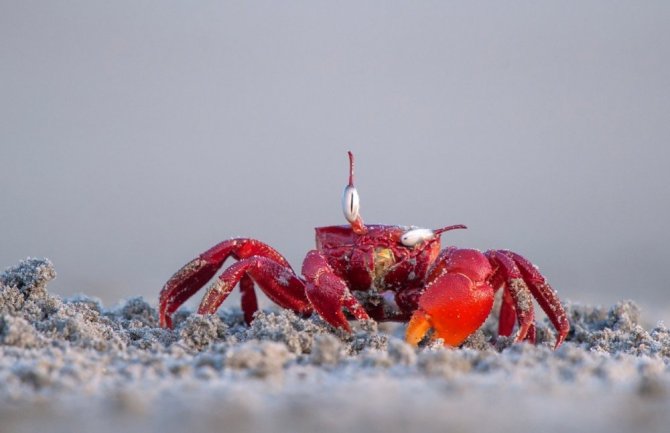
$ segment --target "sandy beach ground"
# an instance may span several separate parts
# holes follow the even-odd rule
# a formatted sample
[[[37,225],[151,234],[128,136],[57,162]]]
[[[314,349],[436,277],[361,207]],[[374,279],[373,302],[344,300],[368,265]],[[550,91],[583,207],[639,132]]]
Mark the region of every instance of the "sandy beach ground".
[[[403,326],[358,322],[352,335],[333,330],[316,316],[304,320],[285,310],[261,311],[251,326],[245,326],[239,308],[223,307],[216,316],[202,317],[185,310],[177,313],[175,331],[159,329],[155,307],[142,298],[132,298],[109,310],[96,299],[81,296],[64,299],[48,294],[47,285],[56,275],[52,264],[46,259],[28,259],[0,274],[0,432],[146,431],[165,432],[191,431],[284,432],[519,431],[662,432],[670,425],[670,332],[662,323],[646,328],[640,325],[640,311],[633,302],[623,301],[607,309],[567,303],[572,329],[566,342],[557,351],[552,350],[553,334],[548,323],[539,324],[538,345],[512,344],[503,338],[490,345],[496,323],[495,316],[459,350],[435,345],[414,349],[402,341]]]

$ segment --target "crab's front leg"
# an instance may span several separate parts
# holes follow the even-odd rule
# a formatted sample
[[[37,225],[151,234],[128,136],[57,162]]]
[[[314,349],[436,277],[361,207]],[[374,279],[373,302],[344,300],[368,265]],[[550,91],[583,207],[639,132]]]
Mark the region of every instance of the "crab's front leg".
[[[406,341],[416,346],[431,328],[434,338],[441,338],[446,345],[457,346],[480,327],[488,316],[492,308],[494,299],[494,290],[488,282],[492,268],[487,258],[479,251],[471,249],[459,249],[451,248],[444,251],[437,266],[429,274],[424,292],[419,298],[417,307],[410,320],[406,333]]]
[[[351,293],[345,281],[335,273],[322,253],[316,250],[312,250],[307,254],[302,267],[302,275],[305,280],[305,293],[315,311],[327,322],[333,326],[338,327],[350,332],[350,327],[342,309],[346,308],[357,320],[370,320],[369,316],[363,307]]]

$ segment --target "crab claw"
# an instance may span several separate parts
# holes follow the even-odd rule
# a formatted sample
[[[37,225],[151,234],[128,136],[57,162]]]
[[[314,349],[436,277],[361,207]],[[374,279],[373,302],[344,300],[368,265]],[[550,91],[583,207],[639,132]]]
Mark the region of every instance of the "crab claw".
[[[350,292],[346,282],[334,273],[323,253],[314,249],[307,254],[303,263],[302,272],[306,282],[305,294],[316,311],[330,325],[352,332],[342,308],[346,308],[357,320],[370,320],[368,314],[355,297]]]
[[[411,318],[406,333],[406,342],[416,346],[432,328],[434,338],[443,339],[445,345],[457,346],[464,342],[466,338],[479,328],[487,318],[493,306],[494,290],[485,280],[492,271],[487,259],[476,250],[455,250],[446,261],[446,269],[430,282],[419,299],[417,308]]]

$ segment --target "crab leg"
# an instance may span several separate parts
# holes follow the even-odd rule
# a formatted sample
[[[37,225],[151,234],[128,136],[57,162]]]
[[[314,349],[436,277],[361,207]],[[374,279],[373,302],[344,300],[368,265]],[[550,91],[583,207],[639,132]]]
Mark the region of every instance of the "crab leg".
[[[499,314],[499,324],[498,335],[505,336],[511,335],[516,321],[516,313],[514,303],[508,290],[504,286],[504,281],[505,279],[501,271],[499,273],[499,266],[495,266],[493,273],[489,280],[489,284],[493,287],[495,292],[496,291],[501,288],[503,289],[501,306]]]
[[[159,322],[162,327],[172,328],[171,315],[188,299],[212,278],[228,257],[232,257],[239,260],[253,256],[259,256],[266,257],[290,269],[290,265],[281,254],[268,245],[257,240],[245,238],[225,240],[206,251],[185,265],[169,279],[161,291],[159,301]],[[254,303],[249,296],[249,292],[253,292],[253,283],[249,282],[242,285],[243,306],[245,313],[245,318],[255,312]]]
[[[406,332],[406,341],[416,346],[430,329],[434,329],[434,337],[443,339],[446,345],[458,346],[471,334],[481,326],[489,314],[493,305],[494,291],[488,282],[492,269],[488,259],[479,251],[470,249],[451,249],[442,255],[443,263],[439,265],[442,270],[438,275],[431,271],[432,279],[429,279],[424,292],[419,299],[418,307],[412,316]]]
[[[518,328],[514,341],[521,341],[529,337],[529,330],[534,324],[534,311],[532,301],[532,295],[527,284],[524,280],[518,267],[512,259],[500,251],[491,250],[484,253],[498,268],[495,275],[498,273],[502,274],[505,280],[505,288],[503,294],[503,304],[501,312],[501,321],[498,329],[503,331],[501,335],[510,335],[512,326],[510,326],[511,319],[510,304],[510,297],[512,302],[513,308],[512,312],[515,314],[518,324]]]
[[[517,318],[516,311],[513,300],[508,289],[504,288],[502,297],[501,307],[499,315],[499,320],[498,335],[503,336],[509,336],[511,335]]]
[[[244,315],[245,322],[248,324],[252,323],[254,313],[258,310],[258,305],[257,298],[255,293],[253,280],[246,274],[240,279],[241,305]]]
[[[529,289],[556,329],[558,333],[556,339],[555,349],[560,346],[568,334],[570,327],[567,315],[554,289],[549,285],[544,277],[532,263],[522,256],[511,251],[505,250],[499,251],[509,257],[515,262]]]
[[[213,314],[227,297],[235,286],[239,282],[246,276],[255,281],[258,285],[269,298],[283,308],[287,308],[302,314],[311,313],[311,307],[305,293],[304,283],[291,269],[271,259],[260,256],[253,256],[241,260],[228,267],[208,289],[198,309],[198,314]]]
[[[345,281],[335,273],[322,253],[316,250],[311,250],[307,254],[302,267],[302,274],[306,281],[305,292],[313,307],[322,318],[331,325],[352,332],[342,309],[344,306],[357,320],[370,320],[369,316],[357,299],[352,295]]]

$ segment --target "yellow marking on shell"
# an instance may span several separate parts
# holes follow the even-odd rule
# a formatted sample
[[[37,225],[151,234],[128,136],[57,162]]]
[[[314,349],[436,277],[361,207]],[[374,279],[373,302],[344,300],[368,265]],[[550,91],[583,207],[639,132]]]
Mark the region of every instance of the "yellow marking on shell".
[[[374,254],[374,285],[380,289],[383,285],[383,278],[390,267],[395,264],[395,258],[393,253],[391,249],[387,248],[376,248]]]

